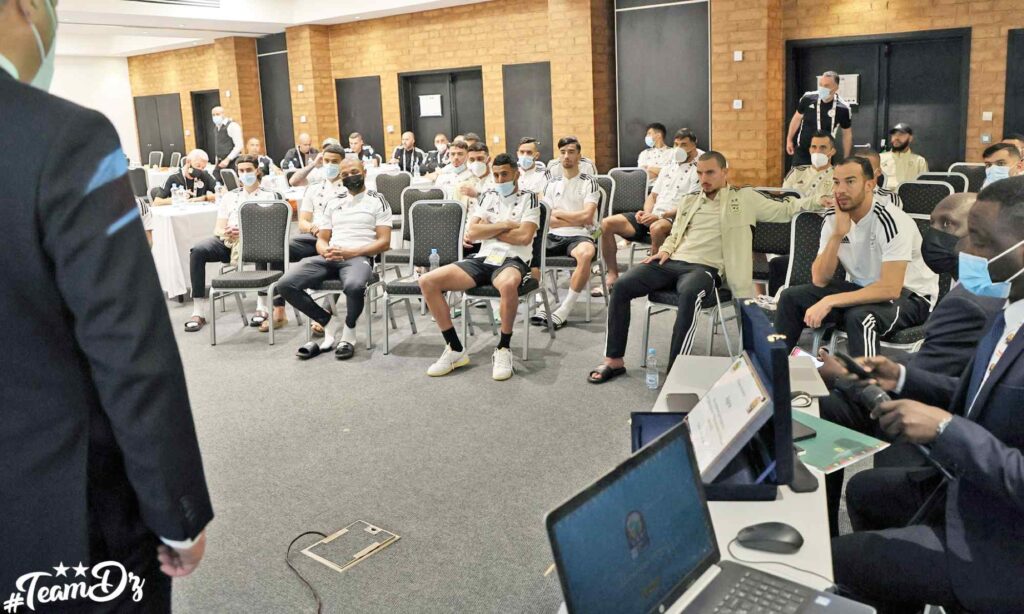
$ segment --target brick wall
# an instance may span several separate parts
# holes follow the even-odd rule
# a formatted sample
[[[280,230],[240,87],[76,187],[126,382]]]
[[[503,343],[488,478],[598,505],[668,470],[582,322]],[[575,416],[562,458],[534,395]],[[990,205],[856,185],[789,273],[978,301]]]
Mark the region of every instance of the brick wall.
[[[242,125],[244,140],[254,136],[265,142],[255,38],[230,37],[216,40],[214,44],[217,63],[219,88],[221,92],[220,100],[226,114]],[[230,96],[226,95],[230,90]]]
[[[286,33],[294,131],[296,136],[304,132],[309,133],[316,147],[328,136],[338,137],[338,118],[335,88],[331,72],[331,56],[329,28],[325,26],[300,26],[287,29]],[[301,84],[305,91],[297,92],[297,86]],[[344,145],[348,142],[342,139]]]

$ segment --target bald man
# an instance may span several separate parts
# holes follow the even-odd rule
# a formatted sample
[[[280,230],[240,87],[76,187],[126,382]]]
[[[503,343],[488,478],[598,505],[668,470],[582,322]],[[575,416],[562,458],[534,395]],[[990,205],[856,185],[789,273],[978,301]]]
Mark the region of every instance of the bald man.
[[[307,167],[313,163],[317,157],[318,150],[311,145],[312,141],[309,133],[301,133],[296,142],[296,146],[288,150],[281,162],[280,167],[285,170],[299,170]]]
[[[301,359],[309,359],[334,348],[336,359],[347,360],[353,356],[356,343],[356,324],[364,308],[366,287],[373,275],[373,258],[390,248],[392,215],[390,205],[379,193],[366,190],[364,165],[361,161],[347,159],[340,162],[340,177],[346,193],[328,201],[319,223],[316,247],[318,255],[307,258],[287,272],[278,283],[279,294],[289,303],[323,328],[325,336],[321,342],[312,341],[299,348],[296,355]],[[319,306],[306,291],[328,279],[336,279],[342,282],[347,305],[342,331],[332,331],[329,327],[333,314]],[[335,336],[339,332],[340,336],[335,349]]]
[[[214,161],[219,169],[225,168],[234,163],[235,158],[243,152],[243,132],[240,124],[226,116],[224,107],[218,106],[211,110],[212,120],[215,128],[214,133]]]
[[[393,153],[389,163],[398,165],[400,170],[419,175],[425,167],[426,153],[415,146],[415,136],[411,131],[407,131],[402,134],[401,140],[402,145],[396,148]]]
[[[246,154],[257,158],[258,162],[258,167],[264,176],[270,176],[271,174],[280,175],[284,172],[274,164],[272,159],[263,153],[262,144],[260,139],[256,137],[251,137],[246,143]]]

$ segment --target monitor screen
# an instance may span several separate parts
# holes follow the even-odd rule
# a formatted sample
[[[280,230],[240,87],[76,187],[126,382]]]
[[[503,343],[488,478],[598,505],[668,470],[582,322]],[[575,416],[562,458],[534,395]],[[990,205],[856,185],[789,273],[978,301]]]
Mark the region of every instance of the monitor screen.
[[[564,506],[565,512],[549,527],[569,612],[629,614],[650,612],[670,598],[675,598],[710,565],[717,561],[718,551],[703,495],[700,489],[685,426],[681,425]]]

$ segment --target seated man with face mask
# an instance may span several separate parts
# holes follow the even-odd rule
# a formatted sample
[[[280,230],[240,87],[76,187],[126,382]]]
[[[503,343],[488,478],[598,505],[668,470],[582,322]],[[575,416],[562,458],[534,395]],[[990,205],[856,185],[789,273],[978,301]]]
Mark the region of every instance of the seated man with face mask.
[[[549,182],[549,175],[540,161],[540,142],[532,137],[523,137],[520,141],[517,151],[519,170],[519,186],[520,190],[533,192],[539,195],[543,195]]]
[[[809,147],[811,165],[793,166],[785,178],[782,187],[797,190],[805,196],[812,196],[819,198],[833,195],[833,174],[832,157],[836,154],[835,141],[831,134],[824,132],[815,132],[811,139]]]
[[[205,325],[207,310],[206,265],[211,262],[230,263],[235,258],[240,239],[239,211],[243,203],[252,201],[265,202],[281,200],[281,194],[260,187],[258,165],[258,158],[245,154],[237,157],[236,166],[242,186],[224,195],[219,206],[213,237],[201,241],[190,249],[190,275],[194,307],[192,317],[185,324],[185,332],[197,332]],[[249,324],[259,327],[268,317],[263,297],[258,297],[256,313]]]
[[[1022,160],[1022,152],[1014,145],[1006,143],[997,143],[986,148],[983,153],[983,158],[986,168],[986,178],[982,187],[986,187],[997,181],[1011,177],[1021,175],[1024,171],[1024,160]]]
[[[189,202],[213,202],[216,198],[215,190],[216,180],[207,172],[208,156],[202,149],[193,149],[186,157],[180,170],[168,178],[158,196],[153,199],[153,206],[167,205],[172,204],[172,188],[176,186],[185,188]]]
[[[962,286],[956,284],[938,303],[925,324],[925,338],[918,352],[894,359],[879,356],[865,361],[880,373],[896,372],[894,380],[899,381],[900,365],[911,366],[953,378],[960,376],[974,352],[986,322],[1003,308],[1004,300],[974,295]],[[951,274],[956,280],[958,269],[959,242],[967,236],[968,213],[976,198],[973,193],[957,193],[947,197],[938,204],[931,215],[931,227],[924,235],[921,250],[924,262],[936,274]],[[820,416],[830,421],[867,434],[881,435],[877,421],[870,418],[870,408],[864,408],[842,391],[834,390],[830,396],[819,399]],[[830,524],[833,534],[837,534],[837,515],[844,472],[839,471],[826,476]],[[830,388],[847,370],[823,348],[818,356],[825,364],[819,372]],[[886,392],[897,393],[890,386]]]

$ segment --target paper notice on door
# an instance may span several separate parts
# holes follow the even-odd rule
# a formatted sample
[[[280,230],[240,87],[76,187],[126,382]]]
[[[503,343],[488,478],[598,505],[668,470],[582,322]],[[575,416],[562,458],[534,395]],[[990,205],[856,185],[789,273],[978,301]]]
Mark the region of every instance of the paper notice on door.
[[[759,380],[748,357],[744,353],[708,391],[687,417],[692,443],[702,478],[706,482],[712,481],[725,467],[771,415],[766,391]]]
[[[442,113],[441,94],[437,94],[435,95],[419,95],[420,113],[420,117],[441,117]]]

